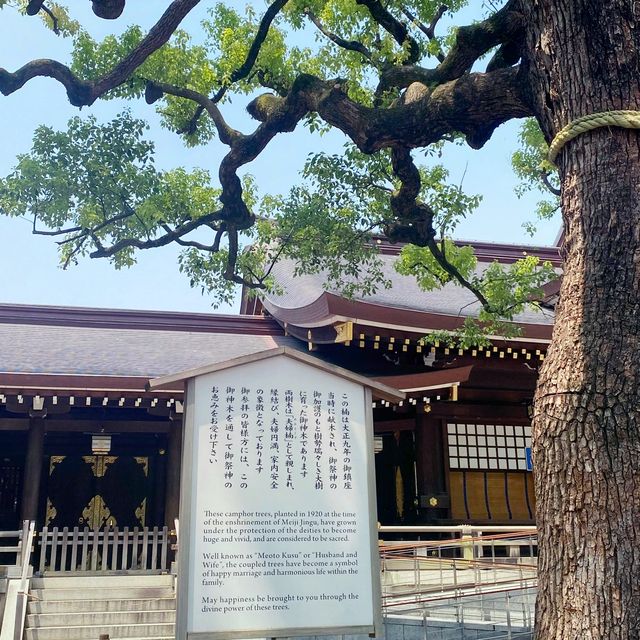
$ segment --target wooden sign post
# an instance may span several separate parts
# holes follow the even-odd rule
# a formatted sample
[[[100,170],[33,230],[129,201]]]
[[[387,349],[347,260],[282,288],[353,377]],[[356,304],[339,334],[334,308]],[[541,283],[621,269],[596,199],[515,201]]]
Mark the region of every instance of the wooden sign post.
[[[152,389],[184,378],[186,382],[185,427],[182,470],[180,515],[181,541],[178,586],[177,636],[180,640],[369,633],[380,630],[381,610],[373,456],[372,395],[397,402],[403,398],[403,393],[325,363],[307,354],[283,347],[150,382]]]

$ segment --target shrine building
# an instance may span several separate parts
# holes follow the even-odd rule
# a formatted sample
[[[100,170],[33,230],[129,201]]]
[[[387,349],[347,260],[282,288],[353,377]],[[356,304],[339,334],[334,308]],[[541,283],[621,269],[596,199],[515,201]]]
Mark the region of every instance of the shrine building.
[[[18,529],[23,519],[36,520],[36,528],[172,527],[178,515],[183,404],[183,387],[146,391],[148,380],[282,346],[300,350],[404,392],[407,399],[395,403],[373,397],[378,518],[382,524],[533,524],[535,502],[530,461],[530,411],[537,373],[550,341],[557,282],[550,283],[537,311],[528,311],[515,318],[522,335],[509,341],[495,336],[490,347],[459,349],[422,339],[434,330],[453,330],[478,308],[471,293],[451,284],[429,294],[419,290],[414,280],[392,270],[399,247],[380,243],[384,268],[394,287],[366,297],[348,299],[324,288],[322,275],[293,277],[292,265],[283,261],[273,272],[285,293],[257,298],[243,295],[240,315],[228,315],[0,304],[0,530]],[[508,264],[529,253],[560,267],[559,249],[474,243],[480,267],[495,260]]]

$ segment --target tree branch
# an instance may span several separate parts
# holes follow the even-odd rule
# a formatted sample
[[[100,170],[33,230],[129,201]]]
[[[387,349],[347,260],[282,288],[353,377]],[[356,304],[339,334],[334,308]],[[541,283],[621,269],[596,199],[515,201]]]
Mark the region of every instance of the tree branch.
[[[346,40],[331,32],[326,29],[314,13],[308,8],[304,13],[317,28],[324,35],[331,41],[338,46],[346,50],[353,51],[361,54],[368,62],[373,63],[373,58],[371,52],[361,43],[357,41],[352,41]]]
[[[546,188],[555,196],[561,196],[561,190],[552,184],[549,177],[550,175],[548,171],[542,171],[540,174],[541,179]]]
[[[41,9],[48,15],[52,22],[52,29],[56,35],[60,35],[59,24],[58,19],[50,9],[43,3]]]
[[[228,250],[228,261],[226,269],[223,275],[225,279],[252,289],[265,289],[264,283],[257,277],[253,280],[248,280],[236,273],[236,270],[239,248],[237,228],[232,227],[227,231],[229,245]]]
[[[145,99],[148,104],[152,104],[157,100],[165,93],[194,101],[204,110],[206,110],[216,126],[220,140],[225,144],[230,145],[235,140],[242,136],[242,134],[227,124],[215,102],[203,94],[190,89],[178,87],[170,84],[152,81],[147,81],[145,95]]]
[[[68,267],[78,254],[82,252],[84,245],[86,241],[86,238],[83,238],[81,242],[70,251],[62,265],[62,269],[64,270]]]
[[[275,254],[271,258],[270,265],[263,275],[260,279],[261,284],[265,282],[265,281],[271,274],[282,254],[286,248],[288,243],[291,236],[290,235],[285,239],[281,239],[280,244]]]
[[[124,238],[117,241],[109,246],[105,246],[96,235],[98,227],[86,231],[84,235],[91,237],[96,249],[89,254],[91,258],[106,257],[111,257],[120,251],[127,248],[136,248],[141,250],[160,247],[176,241],[185,235],[202,226],[219,219],[220,211],[215,211],[195,219],[182,224],[160,236],[151,239],[143,240],[135,238]],[[76,240],[81,238],[77,236]]]
[[[408,242],[423,247],[428,247],[435,259],[445,272],[474,294],[478,300],[487,310],[491,310],[489,302],[478,287],[464,277],[456,267],[446,259],[443,240],[441,248],[436,241],[433,225],[434,212],[427,204],[418,201],[421,184],[420,174],[411,156],[409,149],[397,147],[392,150],[392,164],[394,172],[401,182],[401,188],[391,197],[391,207],[395,216],[395,221],[385,229],[390,240]]]
[[[447,5],[443,4],[442,3],[434,15],[426,31],[426,35],[432,40],[435,36],[435,29],[438,23],[445,13],[449,8]]]
[[[310,76],[300,76],[298,84],[306,83],[306,98],[309,110],[317,111],[324,120],[342,131],[365,153],[371,153],[398,145],[410,148],[425,147],[441,139],[443,135],[456,132],[465,134],[468,144],[473,148],[481,148],[491,136],[496,127],[510,119],[526,117],[533,113],[528,101],[524,79],[520,77],[518,68],[508,68],[485,74],[468,74],[456,80],[437,87],[433,92],[425,91],[419,100],[386,109],[377,109],[364,106],[350,99],[343,91],[330,90],[331,84]]]
[[[98,233],[98,232],[112,224],[131,217],[135,214],[134,210],[129,207],[125,212],[104,220],[104,221],[92,228],[78,227],[61,230],[50,235],[58,235],[62,233],[72,233],[79,231],[77,235],[70,237],[56,243],[60,245],[68,244]],[[45,232],[41,235],[47,235]]]
[[[0,67],[0,92],[6,96],[18,90],[34,77],[49,77],[58,81],[66,88],[69,101],[73,106],[82,106],[92,104],[95,99],[93,95],[93,84],[79,79],[74,75],[68,67],[57,61],[48,59],[37,59],[29,62],[12,74]]]
[[[389,33],[401,47],[406,47],[408,54],[406,64],[413,64],[420,58],[420,48],[417,42],[411,36],[405,24],[394,17],[379,0],[356,0],[356,4],[363,5],[368,9],[373,19]]]
[[[487,311],[492,312],[492,308],[487,299],[477,286],[465,278],[455,266],[447,260],[445,255],[438,245],[433,238],[427,246],[436,260],[445,271],[462,285],[474,294],[478,300]]]
[[[40,230],[36,228],[37,219],[37,215],[34,215],[32,225],[32,235],[54,236],[65,235],[70,233],[74,233],[82,230],[82,227],[78,226],[63,229],[55,230]]]
[[[224,96],[230,85],[247,77],[253,68],[263,44],[267,36],[271,24],[277,15],[289,0],[275,0],[268,8],[263,16],[244,63],[232,73],[229,82],[221,87],[211,99],[214,104],[219,102]],[[196,130],[198,121],[204,110],[204,106],[199,105],[189,122],[179,133],[184,133],[192,136]]]
[[[44,4],[45,0],[29,0],[27,5],[26,10],[27,15],[32,16],[37,15],[41,9]]]
[[[361,150],[370,153],[385,148],[394,149],[394,170],[403,183],[391,202],[399,221],[390,234],[397,239],[410,232],[424,246],[428,246],[435,235],[432,223],[434,214],[428,206],[416,201],[420,188],[418,170],[412,165],[409,149],[430,144],[450,132],[464,132],[470,143],[479,145],[489,137],[496,126],[509,118],[530,115],[521,87],[517,69],[510,68],[487,74],[470,74],[439,87],[432,92],[424,92],[412,102],[385,109],[366,107],[349,98],[340,80],[325,81],[310,75],[300,74],[285,99],[272,95],[260,113],[261,123],[251,135],[242,135],[229,128],[221,117],[216,104],[201,94],[177,87],[152,83],[148,85],[153,97],[163,90],[196,101],[217,119],[216,123],[230,148],[219,167],[219,178],[222,189],[219,209],[196,219],[187,221],[174,227],[161,227],[162,234],[148,238],[121,238],[106,246],[100,233],[106,226],[132,214],[128,212],[104,221],[93,229],[83,229],[66,240],[82,247],[88,239],[96,246],[90,257],[110,257],[127,248],[146,249],[163,246],[173,242],[202,249],[207,247],[182,239],[189,233],[203,225],[217,228],[217,248],[224,232],[229,240],[230,259],[225,276],[232,281],[255,286],[235,272],[237,266],[238,233],[254,225],[255,217],[244,201],[238,169],[256,158],[277,134],[294,130],[298,122],[309,112],[315,111],[327,122],[337,127],[349,136]]]
[[[235,273],[238,254],[238,231],[252,227],[256,218],[242,199],[242,184],[236,172],[238,168],[256,158],[271,140],[279,133],[293,130],[298,122],[309,110],[307,103],[308,86],[307,77],[303,76],[294,87],[286,99],[277,98],[273,108],[253,134],[246,136],[239,134],[229,136],[230,150],[221,162],[219,174],[222,191],[220,198],[222,205],[221,209],[185,222],[173,228],[160,224],[164,234],[143,240],[138,238],[122,238],[106,246],[98,233],[109,225],[134,214],[133,209],[113,217],[90,229],[81,228],[74,236],[65,239],[60,244],[75,242],[79,248],[89,239],[93,242],[95,249],[89,254],[91,258],[111,257],[128,248],[143,250],[167,245],[173,242],[180,244],[215,251],[219,249],[222,234],[226,232],[229,243],[229,261],[224,278],[249,286],[263,286],[245,279]],[[216,239],[210,247],[181,239],[201,226],[209,226],[216,229]],[[185,94],[188,98],[199,99],[204,96]],[[328,91],[333,90],[333,85],[328,84]]]
[[[125,82],[136,69],[153,53],[168,41],[184,17],[198,4],[201,0],[173,0],[162,16],[136,48],[103,77],[93,82],[84,81],[76,77],[68,67],[57,61],[45,59],[31,61],[12,74],[0,67],[0,91],[6,96],[23,87],[32,78],[41,76],[55,78],[65,87],[70,103],[75,106],[89,106],[108,91]]]
[[[416,81],[431,86],[459,78],[470,71],[475,61],[492,48],[515,39],[523,30],[523,17],[517,10],[517,0],[510,0],[503,8],[485,20],[472,25],[459,28],[454,45],[443,60],[436,68],[432,69],[409,65],[389,67],[382,75],[377,92],[382,92],[394,87],[403,88]]]
[[[391,158],[394,175],[402,182],[400,188],[391,195],[390,202],[393,215],[393,221],[384,225],[385,235],[393,242],[406,242],[424,247],[435,237],[435,231],[433,226],[434,212],[429,206],[417,200],[419,195],[421,184],[420,174],[412,159],[410,150],[405,147],[396,146],[392,149]]]
[[[219,251],[221,239],[225,229],[223,224],[221,228],[217,229],[211,225],[206,225],[211,227],[215,232],[214,241],[210,246],[196,241],[187,241],[180,238],[175,239],[176,244],[186,247],[191,247],[206,252],[214,253]],[[163,223],[162,228],[168,233],[172,233],[173,231],[169,226]]]
[[[252,69],[256,61],[262,46],[267,36],[271,24],[279,12],[286,4],[289,0],[275,0],[267,9],[261,21],[244,63],[232,73],[229,84],[232,84],[242,79],[246,78]],[[214,102],[218,102],[222,97],[228,86],[228,84],[217,93],[224,92],[218,98],[218,94],[213,98]]]
[[[435,29],[439,21],[448,9],[448,6],[443,4],[437,10],[428,26],[425,25],[407,8],[403,6],[402,11],[413,24],[421,31],[425,34],[430,41],[435,40]],[[441,62],[443,62],[445,58],[444,53],[439,49],[435,57]]]
[[[92,9],[95,15],[102,18],[111,20],[116,19],[122,14],[125,6],[125,0],[92,0]]]
[[[173,0],[162,16],[136,48],[127,56],[107,75],[96,83],[95,91],[98,97],[107,91],[121,84],[153,53],[166,43],[173,34],[184,17],[198,4],[201,0]]]

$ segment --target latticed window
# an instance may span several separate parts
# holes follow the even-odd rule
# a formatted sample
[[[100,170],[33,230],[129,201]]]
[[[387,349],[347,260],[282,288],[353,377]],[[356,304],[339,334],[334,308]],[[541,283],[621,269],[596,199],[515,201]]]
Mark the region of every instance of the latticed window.
[[[531,427],[519,425],[448,423],[447,429],[449,464],[451,469],[492,470],[527,470],[527,448],[531,448]]]

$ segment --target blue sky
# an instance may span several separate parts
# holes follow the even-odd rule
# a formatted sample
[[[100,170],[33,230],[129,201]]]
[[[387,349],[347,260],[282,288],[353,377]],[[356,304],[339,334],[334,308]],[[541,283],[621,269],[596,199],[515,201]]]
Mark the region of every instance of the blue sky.
[[[49,238],[31,235],[29,221],[0,217],[0,302],[208,312],[212,310],[211,301],[189,286],[187,279],[177,271],[177,249],[170,247],[141,253],[137,264],[129,270],[116,271],[105,261],[88,259],[65,271],[59,269],[55,243]],[[510,157],[517,144],[516,135],[519,124],[514,122],[500,127],[483,150],[475,151],[462,147],[449,147],[443,160],[454,183],[462,183],[467,192],[483,194],[483,201],[476,213],[459,226],[458,238],[530,244],[552,244],[558,230],[558,220],[542,225],[534,239],[524,233],[521,223],[531,219],[537,193],[520,200],[513,194],[516,181],[510,167]],[[52,80],[36,79],[9,97],[0,96],[0,175],[6,175],[14,165],[16,153],[29,151],[34,128],[42,124],[64,129],[66,121],[79,112],[68,104],[63,87]],[[297,173],[310,151],[339,149],[345,139],[338,133],[319,138],[301,130],[281,136],[249,167],[263,193],[285,192],[297,180]],[[47,57],[67,61],[70,43],[39,26],[38,19],[19,16],[10,8],[0,11],[0,40],[3,44],[0,66],[12,71],[32,58]],[[135,114],[150,120],[157,151],[157,165],[162,168],[177,166],[209,168],[214,176],[223,150],[217,142],[197,149],[184,149],[177,137],[157,126],[152,108],[142,103],[133,105]],[[154,15],[147,7],[166,3],[138,3],[129,1],[124,15],[115,27],[121,29],[131,23],[149,24]],[[97,37],[114,28],[114,24],[99,20],[90,13],[88,1],[82,9],[74,7],[75,14]],[[249,131],[251,126],[244,112],[244,103],[226,108],[225,115],[233,124]],[[124,107],[113,101],[82,110],[81,115],[93,113],[99,118],[108,119]],[[196,26],[209,3],[204,1],[196,13],[184,26]],[[235,306],[218,308],[218,312],[232,313],[238,310]]]

